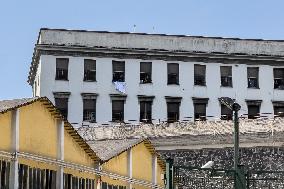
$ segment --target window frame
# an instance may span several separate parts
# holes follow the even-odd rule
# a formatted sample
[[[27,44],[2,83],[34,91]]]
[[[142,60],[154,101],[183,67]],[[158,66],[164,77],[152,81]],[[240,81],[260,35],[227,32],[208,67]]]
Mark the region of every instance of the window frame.
[[[69,68],[69,58],[56,58],[56,67],[55,76],[55,80],[60,81],[68,81],[69,79],[68,80],[69,74],[68,76]],[[59,68],[64,66],[59,66],[60,62],[59,63],[60,59],[62,61],[66,61],[65,63],[67,64],[67,68],[63,69],[65,68]],[[62,72],[61,75],[58,73]]]
[[[140,62],[140,84],[147,84],[152,83],[152,62]],[[144,64],[146,67],[149,66],[150,68],[150,69],[150,71],[143,71],[143,69],[145,69],[145,70],[149,69],[149,68],[144,68],[143,67]],[[143,75],[144,73],[144,77]],[[148,75],[148,79],[147,77]]]
[[[198,64],[194,64],[194,86],[206,86],[207,82],[206,84],[206,65]],[[203,67],[205,68],[204,71],[205,72],[204,75],[200,75],[196,73],[196,71],[198,67],[202,68]],[[197,82],[198,80],[202,80],[201,82]]]
[[[167,63],[167,85],[179,85],[179,63]],[[177,67],[177,72],[173,71],[175,69],[171,70],[171,67],[175,67],[173,66],[177,66],[176,69]]]
[[[86,82],[96,82],[96,69],[97,65],[96,60],[90,59],[84,59],[84,72],[83,81]],[[85,65],[88,63],[89,60],[89,63],[94,63],[95,70],[94,68],[94,70],[90,69],[87,69],[85,68],[89,66]],[[93,76],[94,78],[91,78],[90,74],[91,75],[94,74],[94,76]]]

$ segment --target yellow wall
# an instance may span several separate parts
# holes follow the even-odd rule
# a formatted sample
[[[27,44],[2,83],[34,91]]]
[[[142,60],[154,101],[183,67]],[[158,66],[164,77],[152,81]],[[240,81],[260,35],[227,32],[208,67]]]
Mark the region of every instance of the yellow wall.
[[[68,131],[64,131],[64,157],[65,161],[79,164],[84,165],[91,167],[94,167],[94,162],[90,157],[79,145],[67,132]]]
[[[157,168],[157,172],[156,176],[157,180],[157,184],[163,186],[164,185],[164,181],[162,180],[162,176],[164,173],[164,172],[161,166],[160,167],[158,163]]]
[[[27,159],[19,158],[19,163],[22,164],[27,165],[34,168],[45,169],[53,170],[55,171],[57,170],[57,166],[55,165],[45,163],[37,162],[39,161],[34,161]]]
[[[102,165],[104,171],[105,171],[109,172],[114,173],[125,176],[129,176],[127,174],[127,152],[124,152],[118,156],[115,157],[111,159],[107,162]],[[127,183],[122,181],[115,180],[104,176],[102,176],[101,179],[103,182],[107,182],[113,185],[116,185],[127,186]]]
[[[26,152],[40,155],[42,156],[56,158],[57,156],[57,136],[56,121],[44,105],[40,102],[36,102],[26,106],[20,107],[20,125],[19,148],[21,152]]]
[[[132,170],[133,176],[133,178],[144,180],[151,182],[152,180],[152,155],[145,145],[143,144],[145,143],[141,143],[138,145],[133,147],[132,150],[132,164],[133,172]]]
[[[11,112],[6,112],[8,113],[0,114],[0,150],[6,151],[10,151],[11,147],[11,136],[12,138],[11,129]]]

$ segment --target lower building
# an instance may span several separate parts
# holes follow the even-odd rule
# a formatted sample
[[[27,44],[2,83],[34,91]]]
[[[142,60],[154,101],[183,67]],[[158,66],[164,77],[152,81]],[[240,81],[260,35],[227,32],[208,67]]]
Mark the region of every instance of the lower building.
[[[110,186],[117,186],[118,180],[125,183],[120,185],[125,187],[146,188],[162,188],[161,181],[156,179],[150,181],[147,177],[143,177],[145,172],[152,179],[152,167],[147,166],[152,164],[152,154],[156,153],[153,147],[149,142],[142,140],[137,141],[131,145],[124,149],[130,151],[132,164],[125,163],[124,154],[129,152],[119,151],[122,149],[117,146],[113,146],[116,148],[104,148],[104,154],[113,154],[106,159],[102,157],[102,153],[97,154],[93,144],[92,148],[63,117],[51,102],[45,97],[32,98],[0,101],[0,188],[23,188],[68,189],[74,188],[83,189],[99,189],[103,187],[100,180]],[[122,170],[131,170],[133,175],[123,174]],[[158,166],[157,167],[159,173],[163,174],[163,170]],[[159,165],[163,165],[163,161],[159,158]],[[108,142],[104,144],[106,146],[111,143]]]

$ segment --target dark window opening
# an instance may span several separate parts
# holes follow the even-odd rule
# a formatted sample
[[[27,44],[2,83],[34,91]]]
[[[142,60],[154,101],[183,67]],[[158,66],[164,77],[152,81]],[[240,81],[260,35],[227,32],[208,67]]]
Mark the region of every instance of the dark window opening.
[[[124,120],[124,101],[122,100],[113,100],[112,103],[112,121],[115,122],[123,122]]]
[[[65,58],[56,58],[56,78],[54,79],[59,80],[68,80],[68,69],[69,59]]]
[[[113,82],[124,82],[125,80],[125,62],[123,61],[114,61],[112,62],[113,66]]]
[[[205,121],[206,119],[206,104],[204,103],[195,103],[194,106],[194,119],[197,121]]]
[[[222,104],[221,105],[221,120],[232,120],[233,116],[233,111],[226,106]]]
[[[83,121],[87,121],[94,122],[96,121],[96,100],[94,99],[83,99]]]
[[[141,62],[140,65],[140,83],[151,83],[152,81],[152,63],[150,62]]]
[[[140,104],[140,122],[151,123],[152,121],[152,102],[148,101],[141,101]]]
[[[175,63],[170,63],[167,65],[168,71],[168,84],[179,84],[179,64]]]
[[[84,61],[84,81],[96,81],[96,60],[86,59]]]
[[[276,115],[280,117],[284,117],[284,106],[274,106],[274,115]]]
[[[196,85],[205,86],[206,84],[206,66],[204,65],[194,65],[194,85]]]
[[[284,68],[274,68],[274,89],[277,89],[284,90]]]
[[[248,105],[248,119],[255,119],[259,117],[260,110],[260,106],[258,105]]]
[[[222,66],[220,67],[221,75],[221,86],[226,87],[232,87],[232,67],[230,66]]]
[[[259,74],[259,68],[257,67],[248,67],[247,70],[248,86],[248,88],[259,88],[259,80],[258,82],[259,78],[258,80]]]
[[[55,98],[55,105],[62,115],[67,119],[68,115],[68,98]]]
[[[179,120],[179,111],[180,103],[176,102],[167,102],[167,113],[168,121],[169,123],[176,122]]]

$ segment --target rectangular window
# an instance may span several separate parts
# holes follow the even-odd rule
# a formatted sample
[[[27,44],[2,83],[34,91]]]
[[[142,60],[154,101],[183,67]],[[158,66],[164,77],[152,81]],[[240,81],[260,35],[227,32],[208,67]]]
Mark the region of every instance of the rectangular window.
[[[95,122],[96,120],[96,99],[83,99],[83,121]]]
[[[55,98],[55,105],[61,113],[67,120],[68,117],[68,98]]]
[[[151,83],[152,81],[152,63],[150,62],[141,62],[140,65],[140,83]]]
[[[221,77],[221,86],[224,87],[232,87],[232,67],[230,66],[222,66],[220,67]]]
[[[180,103],[176,102],[167,102],[167,113],[168,121],[169,123],[173,122],[177,122],[179,119],[179,111]]]
[[[281,117],[284,117],[284,106],[274,106],[274,115]]]
[[[59,80],[68,80],[68,69],[69,59],[67,58],[56,58],[56,78],[54,79]]]
[[[197,120],[203,121],[206,120],[206,104],[204,103],[194,103],[194,119]]]
[[[248,67],[247,70],[248,86],[248,88],[259,88],[259,80],[258,82],[259,78],[258,80],[259,76],[259,68],[257,67]]]
[[[206,84],[206,66],[204,65],[194,65],[194,85],[196,85],[205,86]]]
[[[124,120],[124,100],[113,100],[112,103],[112,121],[117,122],[123,122]]]
[[[124,82],[125,80],[125,62],[123,61],[112,61],[113,67],[113,82]]]
[[[168,84],[179,84],[179,64],[175,63],[169,63],[167,64],[168,76]]]
[[[284,88],[284,68],[274,68],[274,89],[279,89],[283,90]]]
[[[152,102],[148,101],[141,101],[140,104],[140,122],[151,123],[152,121]]]
[[[226,106],[222,104],[221,105],[221,120],[232,120],[233,116],[233,111],[231,110]]]
[[[96,81],[96,60],[86,59],[84,61],[84,81]]]
[[[248,105],[248,119],[255,119],[259,116],[260,110],[260,106],[258,105]]]

